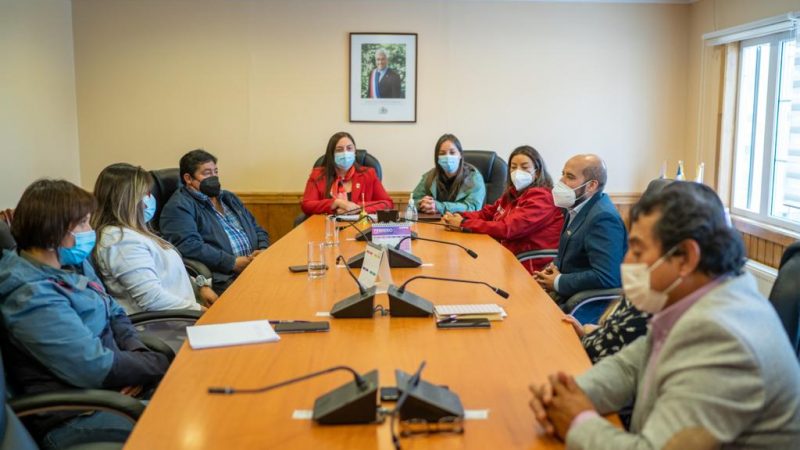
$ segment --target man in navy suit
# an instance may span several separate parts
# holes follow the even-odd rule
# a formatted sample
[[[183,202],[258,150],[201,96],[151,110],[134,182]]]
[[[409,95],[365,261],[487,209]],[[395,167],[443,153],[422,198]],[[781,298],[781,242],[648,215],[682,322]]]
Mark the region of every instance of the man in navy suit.
[[[382,49],[378,49],[375,54],[375,60],[376,68],[371,72],[369,80],[369,98],[405,98],[401,85],[402,81],[400,75],[392,69],[388,67],[389,58],[386,50]]]
[[[575,155],[565,163],[560,182],[553,188],[553,197],[556,205],[566,209],[566,217],[560,240],[557,258],[544,270],[533,273],[537,282],[552,295],[561,304],[578,292],[595,289],[620,288],[621,284],[620,266],[627,250],[627,234],[622,218],[609,198],[603,191],[607,180],[606,164],[596,155]]]

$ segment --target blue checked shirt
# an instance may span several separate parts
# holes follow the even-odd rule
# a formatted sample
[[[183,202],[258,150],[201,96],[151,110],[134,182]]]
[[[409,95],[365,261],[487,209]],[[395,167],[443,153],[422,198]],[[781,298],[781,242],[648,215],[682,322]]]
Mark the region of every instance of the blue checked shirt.
[[[249,256],[252,252],[252,246],[236,214],[227,207],[224,202],[220,201],[224,213],[220,213],[213,205],[210,198],[206,194],[189,189],[190,193],[202,201],[207,202],[215,212],[218,219],[229,239],[233,252],[234,256]]]

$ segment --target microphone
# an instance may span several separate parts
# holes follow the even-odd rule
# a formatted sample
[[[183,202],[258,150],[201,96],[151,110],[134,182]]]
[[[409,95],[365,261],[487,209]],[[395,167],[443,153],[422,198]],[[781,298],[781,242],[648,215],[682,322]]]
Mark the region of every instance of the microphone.
[[[358,286],[359,292],[348,297],[334,304],[330,311],[330,315],[335,318],[371,318],[374,313],[374,299],[377,289],[376,285],[367,289],[359,282],[358,278],[354,275],[349,266],[345,264],[345,268],[350,276]],[[337,263],[341,262],[346,263],[343,256],[339,255],[336,260]]]
[[[339,229],[340,232],[347,229],[353,227],[359,233],[355,240],[362,241],[371,241],[371,232],[372,234],[371,228],[367,230],[363,230],[355,225],[360,224],[360,221],[354,221]],[[370,223],[374,223],[374,220],[367,214],[366,218]]]
[[[405,403],[411,390],[417,387],[421,378],[421,373],[427,362],[423,360],[415,373],[408,380],[402,393],[398,399],[394,408],[391,413],[390,424],[390,431],[393,444],[396,450],[400,450],[400,444],[399,439],[394,430],[394,422],[402,407]],[[407,375],[396,369],[397,386],[400,390],[401,373]]]
[[[446,241],[428,238],[424,238],[417,236],[416,237],[412,235],[404,237],[396,244],[395,249],[399,250],[401,245],[403,241],[409,239],[416,240],[420,240],[434,242],[449,245],[457,246],[463,249],[469,255],[473,258],[477,258],[478,257],[477,253],[470,249],[458,243],[450,241]]]
[[[390,285],[387,292],[390,302],[389,308],[391,316],[396,317],[427,317],[433,314],[433,303],[411,292],[406,290],[406,286],[412,281],[416,279],[425,279],[485,285],[503,298],[509,298],[509,293],[504,290],[491,285],[485,282],[480,281],[418,275],[408,279],[401,286]]]
[[[362,376],[349,366],[340,365],[269,385],[257,388],[209,387],[207,393],[225,395],[261,393],[340,370],[349,371],[353,376],[354,380],[331,391],[315,400],[312,419],[320,424],[353,424],[372,423],[377,420],[377,413],[378,371],[374,370]]]
[[[367,202],[363,205],[365,210],[369,206],[373,206],[381,204],[388,206],[393,205],[389,201],[383,200],[377,200],[375,201]],[[335,218],[340,216],[353,214],[361,211],[363,207],[359,206],[359,207],[339,213],[332,214]]]

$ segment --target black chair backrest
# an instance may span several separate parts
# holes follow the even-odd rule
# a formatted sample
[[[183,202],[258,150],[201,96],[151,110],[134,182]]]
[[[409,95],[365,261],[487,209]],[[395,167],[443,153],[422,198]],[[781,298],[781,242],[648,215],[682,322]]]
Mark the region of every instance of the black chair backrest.
[[[778,274],[769,297],[779,316],[785,328],[796,354],[800,357],[800,240],[787,247],[782,257]]]
[[[33,450],[38,448],[34,440],[30,435],[27,430],[7,404],[8,396],[6,390],[5,372],[2,360],[2,356],[0,356],[0,368],[2,371],[2,377],[0,380],[0,397],[3,401],[3,405],[0,408],[0,450]]]
[[[483,177],[486,187],[486,195],[485,204],[493,204],[502,194],[506,188],[508,172],[508,167],[505,161],[497,155],[495,151],[475,150],[464,150],[463,155],[464,161],[476,167]]]
[[[159,231],[159,220],[162,209],[171,196],[182,184],[180,177],[178,168],[168,168],[149,171],[154,180],[154,185],[151,192],[156,200],[156,212],[150,224],[155,231]]]
[[[382,169],[379,161],[374,156],[370,154],[364,149],[356,149],[356,161],[359,165],[373,168],[377,175],[378,179],[382,181]],[[321,155],[315,162],[313,167],[321,167],[324,163],[324,155]]]
[[[16,248],[16,243],[8,225],[4,220],[0,220],[0,255],[2,255],[2,250],[12,250]]]

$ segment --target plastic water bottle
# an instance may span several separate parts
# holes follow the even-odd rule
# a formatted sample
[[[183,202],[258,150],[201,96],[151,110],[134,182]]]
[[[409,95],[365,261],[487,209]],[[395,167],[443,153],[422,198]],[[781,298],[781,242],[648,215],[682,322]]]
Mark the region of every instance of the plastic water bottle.
[[[409,199],[408,205],[405,214],[405,219],[411,221],[409,226],[413,229],[415,228],[416,222],[418,219],[418,213],[415,204],[414,199],[412,194]]]

